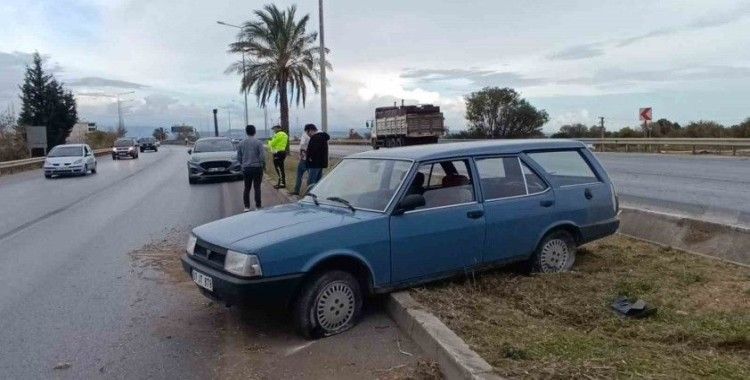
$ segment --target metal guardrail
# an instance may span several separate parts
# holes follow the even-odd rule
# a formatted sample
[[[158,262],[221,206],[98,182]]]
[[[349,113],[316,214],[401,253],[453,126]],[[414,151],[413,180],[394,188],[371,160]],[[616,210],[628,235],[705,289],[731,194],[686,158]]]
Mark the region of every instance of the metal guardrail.
[[[0,174],[12,172],[17,169],[29,166],[43,163],[46,157],[37,157],[33,158],[30,158],[18,160],[0,162]],[[95,156],[99,156],[107,154],[111,152],[111,148],[107,148],[103,149],[94,150]]]
[[[676,146],[689,147],[695,154],[698,147],[717,147],[730,148],[735,155],[738,148],[750,148],[750,138],[580,138],[575,140],[594,145],[604,150],[604,146],[624,146],[626,151],[630,151],[630,147],[653,147],[657,148],[671,146]],[[358,140],[340,139],[338,140],[331,140],[331,144],[346,145],[370,145],[370,140]],[[440,139],[439,143],[482,141],[477,139]]]
[[[631,146],[637,147],[642,146],[646,149],[652,147],[658,150],[664,147],[672,147],[677,146],[690,148],[695,155],[698,147],[705,148],[711,147],[716,148],[730,148],[734,156],[739,148],[750,148],[750,138],[584,138],[576,140],[596,146],[601,150],[605,150],[605,146],[624,146],[626,152],[629,151]]]

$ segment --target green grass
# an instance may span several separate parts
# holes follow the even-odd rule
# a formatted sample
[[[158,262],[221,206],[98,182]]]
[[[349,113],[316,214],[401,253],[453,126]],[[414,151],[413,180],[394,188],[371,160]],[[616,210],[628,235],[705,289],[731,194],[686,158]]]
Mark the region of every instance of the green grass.
[[[286,191],[293,191],[296,179],[296,173],[299,162],[299,157],[297,153],[291,152],[287,157],[285,161]],[[266,153],[266,162],[265,173],[272,182],[276,183],[278,180],[278,176],[274,168],[271,153]],[[329,167],[324,170],[324,174],[327,173],[340,162],[340,159],[333,158],[329,158]],[[307,188],[308,175],[305,173],[301,189],[301,193],[304,194]]]
[[[525,276],[508,271],[497,271],[485,274],[472,281],[447,282],[411,291],[415,297],[438,316],[504,376],[532,378],[545,377],[606,377],[689,378],[704,377],[750,379],[750,269],[667,249],[621,237],[612,237],[581,248],[573,273]],[[659,309],[656,315],[645,319],[623,319],[610,310],[609,304],[620,295],[643,299]]]

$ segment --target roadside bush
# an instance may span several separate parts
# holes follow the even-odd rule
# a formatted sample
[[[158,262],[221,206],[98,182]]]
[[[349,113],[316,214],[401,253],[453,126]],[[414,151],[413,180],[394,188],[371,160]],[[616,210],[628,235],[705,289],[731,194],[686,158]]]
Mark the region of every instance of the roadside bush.
[[[18,127],[15,122],[14,118],[9,112],[7,113],[0,114],[0,161],[6,161],[27,158],[28,154],[25,143],[24,136],[24,132],[22,127]]]
[[[112,147],[114,145],[114,141],[117,139],[117,135],[115,132],[105,131],[100,131],[98,130],[87,133],[86,137],[86,141],[92,149],[100,149]]]

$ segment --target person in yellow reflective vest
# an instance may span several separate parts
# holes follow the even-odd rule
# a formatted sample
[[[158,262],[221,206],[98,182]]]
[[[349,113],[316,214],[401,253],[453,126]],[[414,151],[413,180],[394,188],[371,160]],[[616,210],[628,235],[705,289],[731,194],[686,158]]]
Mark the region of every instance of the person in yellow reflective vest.
[[[279,125],[276,125],[271,128],[275,133],[268,143],[273,159],[273,163],[278,177],[277,184],[275,187],[277,189],[286,187],[284,162],[286,157],[287,151],[286,151],[289,139],[287,133],[285,133]]]

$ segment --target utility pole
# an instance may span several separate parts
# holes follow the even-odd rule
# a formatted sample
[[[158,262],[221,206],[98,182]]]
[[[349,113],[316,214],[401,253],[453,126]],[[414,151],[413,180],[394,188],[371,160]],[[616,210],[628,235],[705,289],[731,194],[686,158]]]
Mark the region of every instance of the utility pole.
[[[217,115],[218,111],[217,109],[213,109],[213,113],[214,127],[215,137],[218,137],[219,134],[218,129],[218,124]]]
[[[248,106],[247,99],[248,95],[247,93],[247,89],[243,89],[244,99],[244,117],[245,125],[249,125]],[[243,47],[242,56],[242,62],[243,84],[246,76],[246,60],[245,53]],[[242,30],[241,26],[231,24],[221,21],[217,21],[217,24]],[[242,41],[237,41],[240,42]]]
[[[599,117],[600,121],[601,134],[601,138],[605,138],[605,131],[604,122],[605,118],[603,117]]]
[[[320,71],[321,77],[321,127],[323,132],[327,132],[328,123],[327,114],[327,104],[326,87],[327,83],[326,78],[326,64],[325,53],[324,30],[323,0],[319,0],[319,11],[320,55],[320,63],[321,67]]]
[[[117,94],[116,97],[117,106],[118,118],[118,132],[124,130],[121,107],[121,102],[119,94]]]
[[[268,131],[268,118],[267,109],[264,105],[263,109],[264,111],[264,133],[266,138],[269,138]]]

